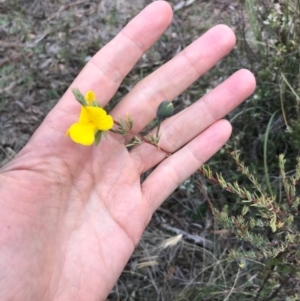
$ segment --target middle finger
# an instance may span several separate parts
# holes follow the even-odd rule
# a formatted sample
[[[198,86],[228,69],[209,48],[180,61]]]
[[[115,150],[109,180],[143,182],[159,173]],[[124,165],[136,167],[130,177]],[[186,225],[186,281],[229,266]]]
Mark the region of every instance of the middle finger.
[[[235,44],[235,36],[232,30],[228,26],[222,25],[217,25],[211,29],[181,52],[171,60],[141,81],[132,89],[112,111],[112,115],[117,121],[128,113],[130,114],[134,121],[133,131],[137,133],[141,131],[155,116],[157,107],[162,100],[167,100],[171,101],[175,98],[206,72],[210,69],[223,57],[228,54]],[[133,138],[128,135],[127,140]]]

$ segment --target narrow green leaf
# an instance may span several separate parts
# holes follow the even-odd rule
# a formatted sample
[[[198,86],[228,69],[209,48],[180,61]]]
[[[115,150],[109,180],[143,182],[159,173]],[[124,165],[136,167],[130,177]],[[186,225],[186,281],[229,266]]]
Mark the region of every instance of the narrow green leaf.
[[[102,137],[102,133],[104,132],[100,131],[97,131],[95,135],[95,139],[94,143],[95,147],[96,145],[97,147],[100,142]]]
[[[73,88],[72,91],[77,101],[82,105],[86,105],[86,102],[84,97],[81,92],[80,92],[78,88]]]

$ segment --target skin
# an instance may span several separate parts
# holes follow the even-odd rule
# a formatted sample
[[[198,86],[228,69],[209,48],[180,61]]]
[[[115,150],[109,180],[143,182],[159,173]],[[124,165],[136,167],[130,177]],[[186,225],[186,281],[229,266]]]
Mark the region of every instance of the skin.
[[[147,144],[140,145],[129,152],[124,146],[126,142],[123,137],[110,133],[107,140],[102,140],[97,148],[78,145],[64,135],[71,124],[77,121],[80,108],[69,89],[19,154],[0,171],[0,300],[28,301],[65,300],[89,301],[94,300],[104,300],[116,282],[139,240],[153,213],[174,189],[215,153],[227,140],[231,133],[230,123],[220,119],[238,105],[254,91],[255,79],[248,70],[240,70],[189,108],[166,120],[161,127],[162,136],[160,146],[174,154],[166,160],[164,153]],[[235,46],[235,35],[226,25],[218,25],[211,29],[171,60],[136,85],[119,103],[111,113],[116,120],[129,112],[134,120],[134,131],[139,132],[154,118],[156,109],[161,101],[174,99],[203,74],[211,68]],[[79,88],[84,94],[87,90],[93,90],[104,106],[109,102],[123,79],[133,66],[161,35],[171,22],[172,10],[167,2],[157,1],[149,5],[126,26],[114,39],[97,53],[82,71],[71,86]],[[155,169],[142,184],[140,175],[157,164]]]

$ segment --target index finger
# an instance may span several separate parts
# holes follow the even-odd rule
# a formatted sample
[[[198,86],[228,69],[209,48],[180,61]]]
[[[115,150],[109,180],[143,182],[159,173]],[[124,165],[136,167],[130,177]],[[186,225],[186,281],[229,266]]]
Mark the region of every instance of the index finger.
[[[164,1],[157,1],[150,4],[125,26],[121,32],[112,40],[108,44],[98,51],[94,56],[87,64],[75,80],[57,105],[50,114],[49,118],[54,117],[64,117],[71,112],[78,115],[78,106],[75,101],[70,88],[77,87],[83,93],[89,90],[93,90],[97,96],[102,105],[105,106],[116,92],[121,82],[145,52],[155,43],[171,22],[172,18],[172,9],[168,3]]]

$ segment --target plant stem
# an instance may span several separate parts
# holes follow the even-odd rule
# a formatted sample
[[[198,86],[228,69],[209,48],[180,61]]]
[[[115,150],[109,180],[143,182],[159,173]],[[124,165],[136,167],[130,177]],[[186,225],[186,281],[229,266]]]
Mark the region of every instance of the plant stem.
[[[161,120],[159,118],[158,121],[156,133],[156,137],[158,140],[160,128],[161,124]]]
[[[270,130],[271,125],[274,118],[277,112],[277,110],[271,117],[268,124],[265,135],[264,144],[264,168],[267,185],[270,195],[272,196],[274,195],[272,189],[270,182],[268,170],[267,159],[267,150],[268,138]]]

